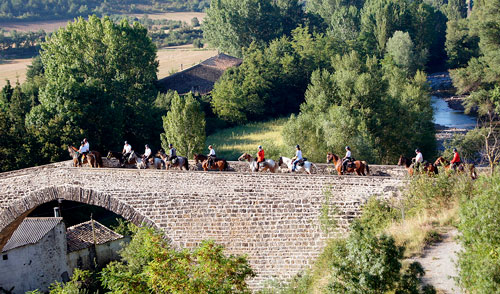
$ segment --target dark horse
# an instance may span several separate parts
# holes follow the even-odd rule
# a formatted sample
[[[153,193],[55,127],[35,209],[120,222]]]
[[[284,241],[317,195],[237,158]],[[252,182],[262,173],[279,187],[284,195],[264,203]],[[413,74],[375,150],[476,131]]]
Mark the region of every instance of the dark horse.
[[[98,151],[91,151],[86,155],[82,156],[82,163],[86,165],[86,163],[90,165],[90,167],[99,168],[97,167],[101,168],[103,167],[103,163],[101,155]],[[68,146],[68,151],[73,160],[73,165],[74,167],[81,166],[80,162],[78,160],[79,153],[77,148],[73,146],[69,145],[71,146]]]
[[[109,151],[107,155],[107,159],[115,158],[119,160],[120,166],[124,166],[126,160],[121,152],[111,151]]]
[[[350,166],[350,164],[348,164],[345,172],[343,173],[349,173],[356,172],[357,175],[361,175],[365,176],[370,173],[369,168],[369,167],[366,161],[363,161],[357,160],[353,162],[354,166]],[[334,166],[338,173],[338,175],[342,175],[342,159],[338,156],[328,151],[327,156],[327,163],[329,163],[333,162]],[[366,175],[365,172],[365,168],[366,170]]]
[[[408,172],[410,176],[413,176],[415,172],[414,165],[411,159],[408,158],[402,155],[401,155],[399,159],[398,164],[400,166],[404,166]],[[436,165],[428,162],[423,163],[423,171],[428,172],[426,173],[430,176],[433,174],[438,174],[438,169]]]

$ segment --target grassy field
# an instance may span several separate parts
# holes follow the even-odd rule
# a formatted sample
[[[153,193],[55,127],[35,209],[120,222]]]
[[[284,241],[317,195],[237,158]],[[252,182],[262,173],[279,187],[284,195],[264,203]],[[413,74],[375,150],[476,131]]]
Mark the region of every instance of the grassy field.
[[[10,80],[11,84],[14,85],[17,79],[22,84],[26,79],[26,75],[27,67],[31,62],[31,58],[26,59],[17,59],[0,61],[0,87],[6,86],[6,79]]]
[[[266,122],[252,123],[227,129],[222,130],[214,134],[207,137],[206,145],[213,145],[217,153],[217,156],[230,160],[236,160],[242,154],[246,152],[255,155],[259,144],[263,146],[267,158],[276,160],[281,156],[285,156],[289,157],[293,156],[294,149],[293,146],[285,146],[281,135],[284,125],[287,120],[286,118],[279,119]]]
[[[166,77],[172,72],[176,72],[181,70],[181,65],[182,65],[183,70],[211,57],[217,55],[217,50],[213,49],[193,49],[192,45],[183,45],[185,46],[170,47],[158,50],[157,57],[159,61],[159,67],[158,78],[160,79]],[[7,60],[0,62],[0,88],[6,85],[6,79],[10,80],[13,85],[17,79],[21,83],[26,80],[26,76],[27,66],[31,64],[31,58],[26,59],[19,59]]]
[[[0,26],[3,30],[7,31],[16,30],[22,32],[45,30],[47,32],[52,32],[62,27],[66,26],[68,22],[73,21],[73,19],[68,19],[64,20],[50,20],[42,21],[10,22],[0,22]],[[151,19],[163,19],[178,20],[183,21],[190,25],[192,17],[197,17],[201,23],[206,14],[201,12],[171,12],[169,13],[148,14],[127,14],[139,18],[140,18],[146,15]]]

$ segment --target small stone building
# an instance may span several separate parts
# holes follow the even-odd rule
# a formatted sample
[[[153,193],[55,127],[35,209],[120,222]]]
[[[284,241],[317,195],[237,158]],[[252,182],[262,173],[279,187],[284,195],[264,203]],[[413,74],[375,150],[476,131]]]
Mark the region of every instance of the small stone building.
[[[48,291],[48,287],[56,281],[67,282],[75,268],[90,269],[104,265],[113,260],[118,260],[122,242],[130,240],[95,221],[89,221],[66,229],[62,217],[51,217],[49,218],[25,218],[3,249],[0,255],[0,293],[6,292],[16,294],[38,289],[42,291]]]

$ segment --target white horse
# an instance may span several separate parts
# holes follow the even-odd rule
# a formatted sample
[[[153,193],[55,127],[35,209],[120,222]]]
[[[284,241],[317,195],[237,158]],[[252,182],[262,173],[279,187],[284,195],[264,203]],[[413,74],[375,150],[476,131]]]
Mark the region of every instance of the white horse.
[[[313,163],[309,161],[305,161],[303,166],[298,165],[297,163],[295,170],[296,172],[300,172],[304,171],[308,174],[312,174],[312,167],[313,167],[317,170],[317,166]],[[283,164],[285,164],[290,172],[292,171],[293,167],[293,160],[289,158],[285,157],[280,157],[278,164],[280,166]]]
[[[135,160],[137,168],[140,169],[146,169],[148,166],[146,163],[145,161],[132,150],[130,155],[128,159],[128,161]],[[150,168],[162,169],[162,160],[159,158],[154,158],[153,164],[148,167]]]
[[[249,166],[252,172],[257,172],[257,166],[258,164],[254,157],[247,153],[243,153],[237,160],[241,161],[245,160],[249,162]],[[270,159],[267,159],[264,161],[265,163],[260,169],[261,172],[268,170],[272,173],[275,173],[278,166],[274,160]]]

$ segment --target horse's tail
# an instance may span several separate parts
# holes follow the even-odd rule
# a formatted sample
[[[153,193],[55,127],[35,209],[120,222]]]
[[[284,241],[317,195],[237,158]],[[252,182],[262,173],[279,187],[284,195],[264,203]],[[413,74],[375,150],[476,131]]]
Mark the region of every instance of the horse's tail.
[[[362,162],[366,167],[366,174],[369,175],[370,173],[369,166],[367,162],[366,161],[362,161]]]
[[[100,154],[95,156],[97,164],[97,167],[102,168],[104,167],[102,157]]]
[[[225,159],[224,164],[224,171],[228,171],[229,169],[229,165],[227,161]]]
[[[433,167],[434,165],[434,172],[437,176],[439,174],[439,170],[437,165],[434,164]]]
[[[189,169],[188,158],[185,158],[184,163],[184,167],[187,168],[185,169],[189,171]]]
[[[474,180],[478,178],[477,172],[475,167],[473,163],[470,169],[471,177]]]

